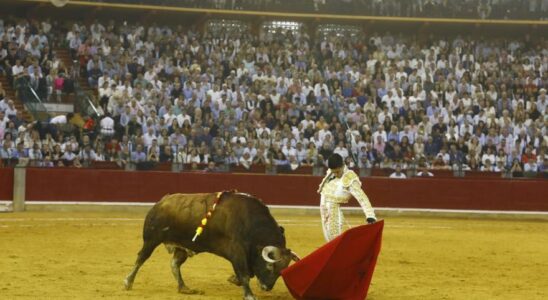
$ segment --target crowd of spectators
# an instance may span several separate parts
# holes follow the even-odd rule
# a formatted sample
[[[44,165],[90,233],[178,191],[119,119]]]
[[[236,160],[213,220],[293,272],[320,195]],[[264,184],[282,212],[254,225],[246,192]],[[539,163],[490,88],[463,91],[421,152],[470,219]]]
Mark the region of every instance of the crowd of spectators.
[[[25,124],[5,106],[5,99],[0,99],[0,158],[5,159],[29,158],[44,166],[84,164],[91,161],[142,162],[175,162],[221,166],[243,166],[264,165],[293,170],[302,166],[323,166],[332,152],[342,155],[350,167],[363,168],[375,167],[401,169],[420,168],[421,173],[429,174],[428,169],[454,169],[520,173],[527,172],[546,172],[547,167],[548,40],[527,36],[516,39],[429,36],[425,39],[387,32],[350,36],[331,34],[323,38],[310,37],[305,31],[270,31],[255,35],[243,30],[199,32],[191,28],[106,22],[89,24],[73,23],[61,34],[47,34],[53,25],[45,21],[19,21],[3,24],[0,28],[1,51],[8,48],[2,63],[22,67],[22,73],[31,78],[34,70],[52,65],[49,74],[58,72],[48,42],[62,36],[56,43],[68,48],[80,66],[81,73],[97,91],[97,106],[104,116],[99,120],[87,119],[82,134],[74,134],[64,126],[71,122],[72,115],[54,117],[46,127],[38,123]],[[16,77],[12,68],[4,68],[4,72]]]
[[[195,8],[266,11],[343,14],[377,16],[423,17],[436,18],[464,18],[497,19],[537,19],[548,20],[548,0],[409,0],[292,0],[289,6],[286,1],[278,0],[144,0],[139,1],[127,0],[94,0],[98,2],[103,2],[160,5],[164,5]]]
[[[5,24],[4,20],[0,19],[0,74],[7,77],[7,81],[17,91],[20,85],[30,85],[41,100],[61,102],[61,95],[73,92],[74,72],[72,66],[66,66],[53,49],[59,46],[60,34],[64,35],[59,28],[47,20],[43,21],[33,20],[29,21],[23,20],[14,20]],[[0,84],[0,95],[3,89]],[[15,100],[10,98],[6,103]]]

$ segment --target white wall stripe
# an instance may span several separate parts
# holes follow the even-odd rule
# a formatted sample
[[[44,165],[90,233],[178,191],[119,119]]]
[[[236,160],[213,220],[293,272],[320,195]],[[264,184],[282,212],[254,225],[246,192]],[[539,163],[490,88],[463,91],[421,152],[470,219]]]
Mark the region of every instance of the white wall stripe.
[[[382,212],[407,213],[411,212],[424,213],[440,213],[469,214],[477,214],[484,215],[496,214],[505,215],[535,215],[548,216],[548,211],[517,211],[485,210],[446,209],[418,208],[402,208],[380,207],[375,207],[375,211]],[[89,206],[134,206],[151,207],[156,203],[130,202],[91,202],[69,201],[27,201],[26,204],[30,206],[37,205],[47,205],[58,206],[62,205]],[[319,206],[287,205],[267,205],[271,208],[276,209],[295,209],[311,211],[319,211]],[[346,211],[358,212],[362,209],[358,207],[344,207],[343,210]],[[0,201],[0,204],[6,205],[12,202],[10,201]]]

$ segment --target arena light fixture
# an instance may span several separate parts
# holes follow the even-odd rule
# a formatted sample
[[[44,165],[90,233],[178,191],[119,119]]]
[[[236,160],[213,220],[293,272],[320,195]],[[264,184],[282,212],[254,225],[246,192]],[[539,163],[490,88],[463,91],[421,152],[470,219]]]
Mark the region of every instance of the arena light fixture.
[[[51,0],[51,2],[54,6],[59,7],[63,7],[70,1],[68,0]]]

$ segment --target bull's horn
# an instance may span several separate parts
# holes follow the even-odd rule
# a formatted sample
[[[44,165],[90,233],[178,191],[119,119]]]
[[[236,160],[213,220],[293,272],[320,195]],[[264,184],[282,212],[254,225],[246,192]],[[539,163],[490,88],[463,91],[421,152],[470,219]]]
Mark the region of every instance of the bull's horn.
[[[262,252],[262,256],[265,261],[269,263],[274,263],[278,262],[281,258],[280,251],[281,253],[280,249],[274,246],[267,246],[263,248]],[[275,258],[273,260],[271,257],[271,256]]]

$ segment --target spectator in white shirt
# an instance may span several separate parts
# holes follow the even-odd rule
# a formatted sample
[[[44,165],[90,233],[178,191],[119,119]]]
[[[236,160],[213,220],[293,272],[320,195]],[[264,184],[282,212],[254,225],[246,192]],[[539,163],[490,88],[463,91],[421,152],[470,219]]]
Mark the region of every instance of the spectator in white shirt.
[[[399,164],[396,167],[395,171],[391,174],[390,174],[389,178],[402,179],[403,179],[407,178],[405,174],[402,172],[401,167]]]
[[[12,66],[12,76],[16,79],[23,74],[25,68],[24,67],[21,63],[21,60],[17,59],[15,65]]]
[[[105,136],[112,136],[114,133],[114,121],[110,116],[110,114],[107,114],[100,122],[101,134]]]
[[[146,148],[149,148],[152,143],[153,139],[155,139],[157,138],[154,132],[154,128],[152,126],[147,128],[147,132],[143,135],[143,142]]]
[[[538,166],[536,162],[534,160],[530,159],[525,165],[524,163],[524,172],[536,173],[538,170]]]
[[[239,164],[243,166],[246,169],[250,169],[252,164],[253,159],[252,158],[250,152],[244,150],[242,157],[240,157],[239,162]]]
[[[346,159],[349,155],[349,153],[345,146],[343,141],[339,141],[338,145],[337,146],[334,150],[334,153],[336,153],[340,155],[343,159]]]
[[[418,172],[416,176],[419,177],[433,177],[434,175],[433,173],[429,172],[427,168],[425,167],[427,166],[424,166],[422,167],[420,172]]]
[[[379,125],[377,129],[378,130],[374,132],[372,136],[372,140],[377,141],[377,136],[381,136],[384,142],[387,142],[387,134],[385,130],[384,132],[384,127],[383,125]]]

